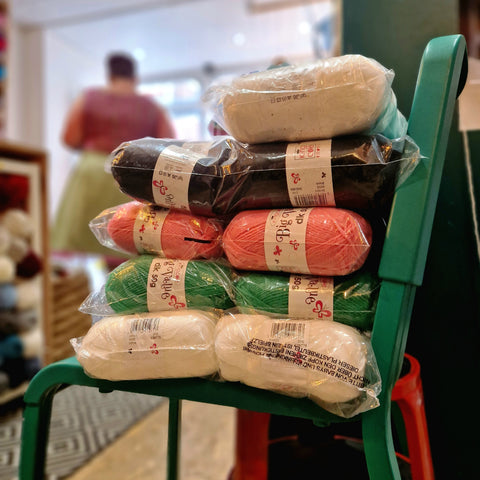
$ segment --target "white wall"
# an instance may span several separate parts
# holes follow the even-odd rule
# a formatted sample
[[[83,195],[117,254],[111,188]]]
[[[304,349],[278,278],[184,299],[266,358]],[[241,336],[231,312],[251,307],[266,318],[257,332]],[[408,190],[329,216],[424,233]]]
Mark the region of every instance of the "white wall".
[[[9,41],[7,107],[7,139],[42,148],[44,147],[43,129],[44,121],[43,115],[44,93],[43,88],[44,82],[43,69],[44,35],[41,30],[28,28],[12,25],[9,31]]]
[[[103,83],[103,66],[94,61],[90,57],[77,47],[65,41],[53,31],[49,30],[45,32],[45,53],[44,57],[45,81],[44,93],[45,97],[44,114],[44,144],[48,149],[50,157],[50,179],[49,183],[50,201],[50,214],[52,219],[63,193],[63,186],[77,159],[77,153],[62,146],[60,138],[65,117],[71,104],[84,87]]]

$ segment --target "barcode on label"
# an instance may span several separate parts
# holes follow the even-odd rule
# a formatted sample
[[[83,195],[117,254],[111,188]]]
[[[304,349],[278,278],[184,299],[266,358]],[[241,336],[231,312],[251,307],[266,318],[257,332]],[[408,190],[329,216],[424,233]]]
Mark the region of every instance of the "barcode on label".
[[[141,333],[147,332],[154,331],[158,330],[159,322],[159,318],[147,318],[143,319],[135,319],[130,325],[130,333],[135,334],[140,332]]]
[[[294,206],[329,206],[328,195],[323,193],[315,193],[317,194],[312,194],[294,195],[293,198],[293,202],[292,202]]]
[[[304,340],[305,336],[305,323],[285,321],[286,322],[277,322],[272,324],[270,335],[277,338],[288,337],[295,337],[300,340]]]

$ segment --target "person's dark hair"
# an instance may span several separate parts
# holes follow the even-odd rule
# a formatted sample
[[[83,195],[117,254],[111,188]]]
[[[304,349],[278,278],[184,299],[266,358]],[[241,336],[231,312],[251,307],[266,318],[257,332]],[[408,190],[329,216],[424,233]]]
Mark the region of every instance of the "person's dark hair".
[[[108,56],[107,60],[108,72],[110,77],[114,77],[135,78],[136,74],[136,66],[135,61],[132,57],[127,54],[121,53],[113,53]]]

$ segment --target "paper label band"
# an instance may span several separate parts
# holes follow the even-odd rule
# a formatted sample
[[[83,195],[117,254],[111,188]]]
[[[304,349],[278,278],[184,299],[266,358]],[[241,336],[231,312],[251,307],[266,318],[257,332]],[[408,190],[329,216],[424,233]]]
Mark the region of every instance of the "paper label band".
[[[161,152],[157,160],[153,174],[152,181],[152,190],[154,201],[156,204],[164,207],[190,211],[188,196],[189,183],[195,165],[199,159],[204,158],[204,155],[199,154],[175,145],[170,145]]]
[[[151,253],[161,255],[163,251],[161,239],[161,233],[165,219],[169,212],[169,209],[157,209],[146,206],[140,209],[135,220],[134,227],[133,237],[137,252],[141,254],[144,253]]]
[[[331,139],[288,144],[285,158],[287,184],[290,201],[293,206],[335,206],[335,200],[333,188],[331,161]]]
[[[154,258],[151,263],[148,276],[147,293],[147,304],[149,312],[171,310],[186,309],[187,305],[185,291],[185,273],[188,261],[176,260],[160,258]]]
[[[292,318],[314,319],[333,320],[333,304],[334,282],[333,277],[326,277],[291,274],[289,282],[288,315]]]
[[[264,240],[264,250],[266,262],[270,271],[280,271],[310,273],[307,262],[306,255],[306,247],[305,243],[306,229],[311,208],[300,208],[298,209],[272,210],[269,214],[265,227]]]
[[[151,352],[155,353],[157,345],[151,342],[160,336],[160,319],[153,317],[148,318],[139,316],[139,317],[132,319],[129,325],[128,335],[125,336],[126,347],[126,351],[131,355],[137,352],[142,352],[146,350],[146,348],[150,348]]]

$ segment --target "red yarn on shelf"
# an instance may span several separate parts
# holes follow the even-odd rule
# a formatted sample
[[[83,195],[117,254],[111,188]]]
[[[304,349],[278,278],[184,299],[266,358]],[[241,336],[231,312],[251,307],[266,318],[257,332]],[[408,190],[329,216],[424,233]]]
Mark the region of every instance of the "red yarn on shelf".
[[[372,240],[372,229],[368,221],[358,214],[349,210],[332,207],[313,207],[310,211],[306,226],[305,241],[306,262],[309,270],[305,271],[296,261],[277,267],[281,271],[316,275],[335,276],[346,275],[359,269],[364,263],[369,253]],[[244,270],[269,271],[265,253],[265,229],[271,210],[251,210],[239,213],[234,217],[225,230],[223,240],[225,254],[232,265],[236,268]]]
[[[25,209],[27,205],[26,204],[29,192],[29,181],[28,177],[21,175],[1,173],[0,178],[0,211],[5,211],[12,208],[18,208]]]

